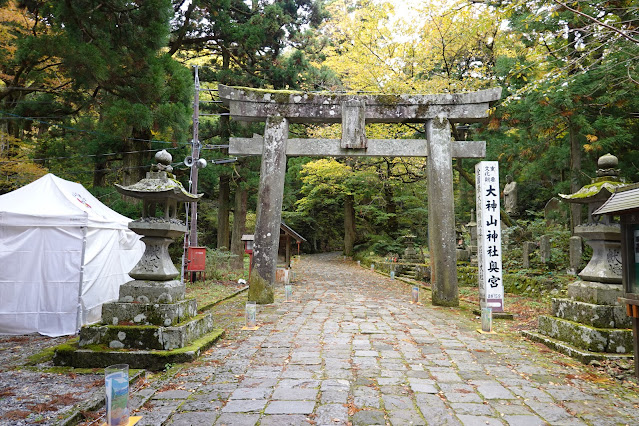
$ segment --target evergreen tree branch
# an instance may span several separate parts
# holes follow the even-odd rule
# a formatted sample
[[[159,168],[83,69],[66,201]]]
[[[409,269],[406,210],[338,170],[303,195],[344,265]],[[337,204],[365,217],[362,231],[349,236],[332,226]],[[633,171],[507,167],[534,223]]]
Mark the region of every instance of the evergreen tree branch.
[[[614,32],[620,35],[630,41],[636,44],[639,44],[639,39],[634,38],[630,36],[623,31],[615,27],[605,23],[601,21],[596,18],[589,15],[576,9],[572,8],[566,4],[558,0],[551,0],[555,3],[569,10],[574,13],[579,15],[599,25],[609,29]]]

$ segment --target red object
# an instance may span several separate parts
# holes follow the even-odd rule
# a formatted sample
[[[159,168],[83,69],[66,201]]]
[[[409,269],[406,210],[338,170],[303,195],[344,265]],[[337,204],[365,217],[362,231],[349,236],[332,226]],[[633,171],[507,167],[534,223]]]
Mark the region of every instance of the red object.
[[[200,272],[205,271],[206,265],[206,247],[188,247],[187,252],[187,272]]]

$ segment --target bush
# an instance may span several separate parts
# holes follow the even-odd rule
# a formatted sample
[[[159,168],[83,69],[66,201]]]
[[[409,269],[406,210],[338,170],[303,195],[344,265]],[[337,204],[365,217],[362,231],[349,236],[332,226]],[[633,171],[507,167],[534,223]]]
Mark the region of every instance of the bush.
[[[534,214],[530,212],[528,213],[536,217],[532,220],[521,220],[517,221],[517,226],[506,229],[503,234],[505,240],[508,241],[509,250],[504,250],[504,255],[502,259],[503,265],[505,269],[518,269],[522,268],[523,254],[523,243],[527,241],[538,242],[543,234],[550,236],[551,242],[551,250],[549,262],[541,265],[538,250],[534,251],[531,256],[531,264],[546,271],[566,271],[569,267],[569,240],[571,236],[570,229],[560,225],[554,225],[548,226],[544,218],[539,214]]]
[[[229,279],[234,280],[238,277],[242,277],[242,271],[234,271],[231,267],[231,260],[237,256],[229,251],[216,249],[207,248],[206,257],[206,275],[207,279],[220,280],[225,280]]]

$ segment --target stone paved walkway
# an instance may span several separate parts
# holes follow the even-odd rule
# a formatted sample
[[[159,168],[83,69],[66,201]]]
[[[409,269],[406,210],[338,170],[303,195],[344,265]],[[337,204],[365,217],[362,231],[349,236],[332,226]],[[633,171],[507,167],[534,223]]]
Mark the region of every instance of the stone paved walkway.
[[[258,307],[259,330],[253,331],[229,331],[229,340],[222,341],[199,362],[182,370],[174,377],[138,391],[132,398],[143,418],[140,425],[345,425],[610,425],[639,423],[639,394],[610,381],[602,383],[589,369],[516,336],[479,334],[479,320],[455,309],[410,304],[410,286],[384,277],[335,255],[306,256],[295,268],[302,279],[294,285],[294,303],[283,303],[283,289],[278,289],[276,304]],[[225,313],[232,316],[243,315],[241,302],[235,303],[238,313]]]

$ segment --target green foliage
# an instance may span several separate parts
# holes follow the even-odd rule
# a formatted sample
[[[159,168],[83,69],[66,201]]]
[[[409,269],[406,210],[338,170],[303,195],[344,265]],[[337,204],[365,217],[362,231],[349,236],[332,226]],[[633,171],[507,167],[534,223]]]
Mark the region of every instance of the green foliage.
[[[621,173],[629,180],[637,180],[639,169],[626,160],[636,157],[638,119],[631,112],[637,107],[635,98],[627,95],[636,89],[635,71],[630,58],[639,54],[639,43],[620,35],[639,18],[636,9],[601,1],[579,2],[579,14],[549,0],[518,1],[514,0],[495,4],[509,19],[505,33],[512,45],[509,54],[497,58],[495,72],[504,90],[504,101],[496,108],[493,119],[481,137],[491,141],[488,147],[488,158],[500,161],[502,175],[511,174],[520,185],[519,193],[523,211],[539,211],[547,200],[559,193],[568,193],[588,182],[594,175],[597,157],[609,152],[619,156]],[[595,22],[598,17],[606,21],[607,27]]]
[[[365,244],[355,246],[356,252],[367,253],[371,252],[383,257],[389,253],[398,254],[403,252],[404,248],[400,241],[392,239],[386,235],[371,235]]]
[[[532,253],[531,264],[540,270],[549,271],[565,271],[570,268],[569,257],[569,240],[572,235],[569,228],[563,225],[552,223],[548,224],[541,213],[528,212],[529,216],[534,218],[530,220],[524,219],[516,221],[516,226],[504,230],[503,236],[511,248],[505,251],[502,261],[505,270],[513,270],[522,268],[522,249],[523,243],[527,241],[538,242],[543,235],[550,236],[551,246],[551,255],[549,261],[545,264],[541,264],[539,256],[538,249]]]
[[[95,186],[103,186],[122,178],[127,184],[141,177],[150,157],[151,139],[169,139],[177,144],[184,141],[188,135],[191,86],[189,71],[171,58],[164,49],[169,38],[169,22],[174,17],[170,0],[151,0],[135,5],[123,0],[113,0],[97,3],[92,0],[67,1],[55,0],[46,2],[8,2],[0,12],[9,17],[0,26],[0,48],[6,55],[0,55],[0,87],[6,87],[0,96],[0,109],[13,118],[5,124],[9,134],[30,141],[37,146],[33,155],[49,158],[56,171],[68,175],[82,175],[83,184],[90,183],[91,172]],[[114,168],[120,169],[120,176],[114,179]],[[61,148],[70,149],[63,155],[58,155]],[[80,161],[66,159],[85,157]]]
[[[231,268],[231,260],[236,256],[227,250],[223,250],[207,248],[206,255],[206,278],[214,280],[231,280],[236,281],[238,277],[243,277],[243,271],[236,271]]]

